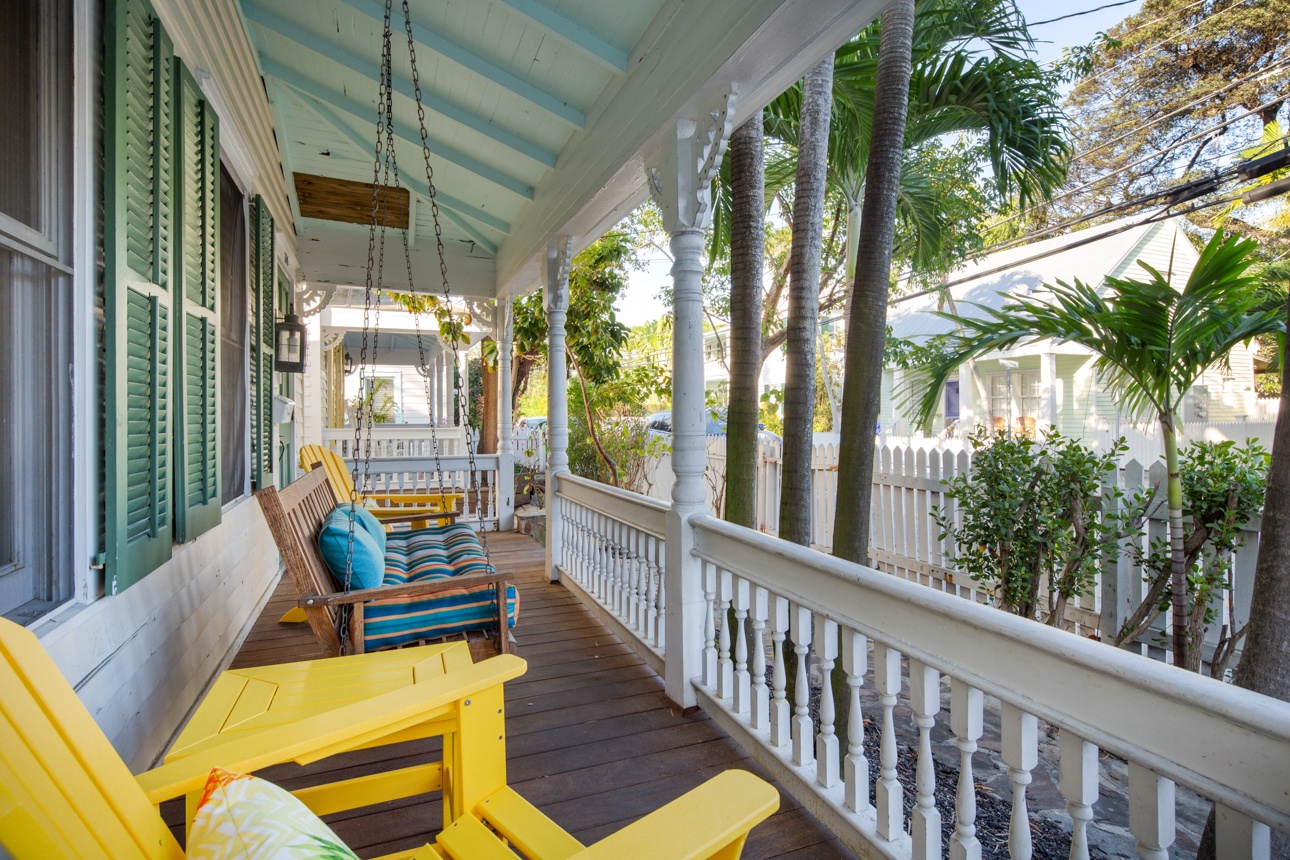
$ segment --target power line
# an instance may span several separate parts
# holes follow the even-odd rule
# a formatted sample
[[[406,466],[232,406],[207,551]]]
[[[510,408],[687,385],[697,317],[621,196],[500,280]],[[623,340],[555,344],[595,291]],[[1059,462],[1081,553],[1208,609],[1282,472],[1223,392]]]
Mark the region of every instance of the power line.
[[[1033,27],[1040,26],[1090,14],[1107,9],[1127,5],[1134,2],[1139,2],[1139,0],[1120,0],[1120,2],[1114,2],[1083,11],[1077,12],[1046,20],[1034,22],[1028,22],[1027,27]]]

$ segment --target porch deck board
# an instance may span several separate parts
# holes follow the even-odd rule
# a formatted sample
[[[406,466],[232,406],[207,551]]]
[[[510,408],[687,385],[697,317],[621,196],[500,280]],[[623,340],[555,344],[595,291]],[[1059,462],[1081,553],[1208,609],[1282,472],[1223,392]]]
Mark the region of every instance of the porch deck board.
[[[585,844],[596,841],[730,767],[768,775],[701,711],[683,715],[664,697],[662,679],[562,587],[545,581],[544,550],[530,538],[512,534],[490,534],[489,545],[494,565],[514,572],[521,595],[521,615],[514,633],[520,655],[529,662],[528,672],[506,686],[509,778],[512,786]],[[329,817],[327,822],[364,858],[418,846],[432,838],[440,823],[441,807],[437,800],[412,798]],[[781,810],[754,830],[744,853],[745,858],[849,858],[853,856],[807,811],[781,791]],[[306,624],[280,625],[277,619],[294,605],[295,595],[289,580],[278,584],[231,665],[237,667],[264,665],[323,656]],[[410,758],[438,751],[438,740],[357,752],[305,767],[290,765],[269,769],[264,776],[291,788],[407,765]],[[176,802],[164,810],[173,827],[180,829],[183,809]]]

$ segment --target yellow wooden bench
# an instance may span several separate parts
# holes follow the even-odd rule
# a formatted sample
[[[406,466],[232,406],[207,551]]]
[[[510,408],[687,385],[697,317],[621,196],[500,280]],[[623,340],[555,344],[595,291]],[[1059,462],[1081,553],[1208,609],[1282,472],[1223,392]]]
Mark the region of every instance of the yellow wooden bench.
[[[388,524],[408,522],[414,528],[424,527],[434,522],[444,526],[462,514],[457,505],[464,499],[464,493],[440,492],[430,493],[365,493],[358,496],[358,504],[364,504],[377,519]],[[319,466],[326,472],[337,503],[349,503],[354,490],[353,477],[341,457],[323,445],[302,445],[299,454],[300,467],[307,473]],[[432,513],[440,516],[432,518]]]
[[[503,682],[523,674],[525,661],[511,654],[454,669],[438,677],[294,720],[207,741],[184,750],[181,757],[136,777],[130,773],[31,632],[0,619],[0,798],[0,845],[16,860],[40,858],[183,858],[183,851],[156,811],[157,803],[200,790],[214,766],[246,773],[289,760],[304,764],[344,751],[384,742],[415,726],[437,721],[443,730],[444,753],[437,775],[421,773],[411,779],[404,769],[299,791],[296,796],[317,813],[325,814],[443,788],[446,826],[434,844],[392,854],[382,860],[514,860],[517,852],[530,860],[631,860],[645,857],[736,860],[751,829],[778,808],[776,789],[746,771],[728,771],[590,847],[585,847],[506,785]]]

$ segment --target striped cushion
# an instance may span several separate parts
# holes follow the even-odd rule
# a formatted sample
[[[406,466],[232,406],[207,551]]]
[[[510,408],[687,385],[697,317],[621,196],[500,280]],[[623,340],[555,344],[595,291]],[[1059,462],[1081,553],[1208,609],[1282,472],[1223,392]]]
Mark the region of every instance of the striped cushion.
[[[459,589],[450,589],[427,596],[392,598],[367,603],[364,612],[364,650],[375,650],[472,630],[487,629],[496,617],[494,609],[495,589],[489,584]],[[397,585],[411,582],[443,580],[462,575],[492,573],[494,569],[485,559],[478,537],[467,524],[453,524],[388,534],[384,585]],[[506,596],[509,627],[514,627],[519,608],[519,596],[514,586],[507,586]]]

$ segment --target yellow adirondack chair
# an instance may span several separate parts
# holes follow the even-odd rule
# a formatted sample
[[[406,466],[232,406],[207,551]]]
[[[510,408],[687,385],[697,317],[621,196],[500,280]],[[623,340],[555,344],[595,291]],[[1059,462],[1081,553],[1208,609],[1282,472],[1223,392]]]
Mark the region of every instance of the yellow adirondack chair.
[[[292,760],[305,765],[341,751],[400,737],[398,733],[431,720],[443,722],[444,755],[439,784],[409,779],[405,769],[300,791],[296,796],[320,815],[444,788],[445,819],[451,821],[433,845],[389,855],[381,860],[515,860],[515,850],[530,860],[629,860],[645,857],[737,860],[750,829],[778,808],[776,789],[746,771],[728,771],[587,849],[506,785],[503,683],[524,673],[524,660],[507,654],[420,683],[288,723],[211,741],[156,769],[133,777],[31,632],[0,619],[0,796],[0,845],[14,858],[159,858],[181,860],[185,854],[156,811],[157,803],[201,790],[213,766],[245,772]]]
[[[368,508],[376,518],[387,525],[399,522],[409,522],[414,529],[428,525],[432,518],[427,514],[440,514],[435,520],[442,526],[461,515],[457,505],[465,496],[461,493],[438,492],[434,493],[370,493],[359,496],[359,503],[371,502],[376,506]],[[311,472],[320,462],[327,474],[338,503],[349,502],[354,486],[353,477],[340,456],[323,446],[311,444],[300,447],[299,466],[306,472]]]

